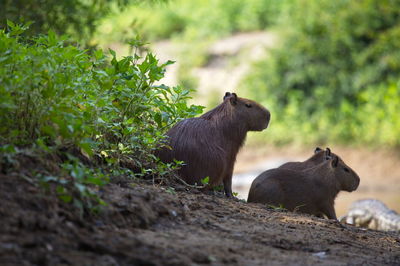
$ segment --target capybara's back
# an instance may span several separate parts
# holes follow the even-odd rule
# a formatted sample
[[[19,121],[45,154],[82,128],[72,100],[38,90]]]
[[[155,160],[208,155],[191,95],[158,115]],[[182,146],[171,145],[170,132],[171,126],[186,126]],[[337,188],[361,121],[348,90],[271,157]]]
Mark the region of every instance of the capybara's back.
[[[259,175],[254,181],[251,186],[248,198],[248,202],[261,203],[276,207],[281,207],[291,211],[297,210],[306,213],[313,214],[317,212],[316,208],[313,207],[313,197],[318,197],[315,193],[315,187],[305,174],[288,169],[276,169],[268,170]]]

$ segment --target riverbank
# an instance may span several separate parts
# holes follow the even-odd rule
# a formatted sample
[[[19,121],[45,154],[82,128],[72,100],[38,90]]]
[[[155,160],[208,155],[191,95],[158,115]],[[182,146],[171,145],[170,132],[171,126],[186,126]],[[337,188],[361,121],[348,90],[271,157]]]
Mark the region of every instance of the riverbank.
[[[86,214],[82,216],[76,208],[58,201],[55,196],[44,193],[42,189],[29,182],[17,173],[7,175],[0,175],[0,211],[2,219],[0,230],[0,260],[2,265],[202,265],[313,265],[400,265],[400,234],[361,229],[329,220],[278,210],[269,209],[261,204],[248,204],[242,201],[226,198],[222,195],[208,195],[194,189],[189,189],[181,185],[165,186],[152,185],[142,180],[127,180],[122,177],[103,188],[101,194],[108,204],[99,214]]]

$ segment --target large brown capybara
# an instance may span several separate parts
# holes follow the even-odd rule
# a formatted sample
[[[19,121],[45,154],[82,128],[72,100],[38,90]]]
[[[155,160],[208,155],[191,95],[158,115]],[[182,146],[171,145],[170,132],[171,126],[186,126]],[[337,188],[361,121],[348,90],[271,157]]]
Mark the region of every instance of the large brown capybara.
[[[303,170],[297,170],[278,168],[268,170],[259,175],[253,182],[249,191],[248,202],[262,203],[274,206],[281,206],[291,211],[297,211],[314,215],[320,217],[324,215],[330,219],[337,219],[334,207],[334,201],[338,193],[342,190],[350,192],[356,190],[359,184],[360,180],[357,174],[342,161],[337,155],[329,156],[325,150],[327,160],[313,167]]]
[[[326,151],[318,147],[316,147],[314,151],[314,154],[308,159],[302,162],[287,162],[277,168],[296,170],[304,170],[308,168],[313,167],[319,164],[332,157],[333,156],[337,156],[337,155],[333,153],[332,154],[330,149],[326,147]]]
[[[211,187],[223,184],[226,196],[232,197],[232,174],[237,154],[244,142],[248,131],[261,131],[267,128],[270,120],[270,112],[265,108],[259,104],[251,100],[239,97],[234,93],[226,92],[222,103],[213,109],[199,117],[186,119],[178,123],[167,132],[167,146],[157,151],[156,155],[164,162],[170,162],[174,159],[184,161],[184,165],[179,169],[178,173],[188,184],[201,184],[202,179],[209,177],[209,187]]]

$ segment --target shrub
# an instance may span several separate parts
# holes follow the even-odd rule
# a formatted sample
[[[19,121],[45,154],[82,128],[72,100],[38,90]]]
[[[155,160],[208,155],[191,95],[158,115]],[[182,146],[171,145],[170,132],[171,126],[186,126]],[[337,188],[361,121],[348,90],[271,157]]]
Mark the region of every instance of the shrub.
[[[17,153],[23,149],[37,149],[41,151],[51,152],[66,150],[65,163],[62,168],[68,179],[58,179],[59,187],[58,192],[65,200],[71,200],[68,184],[73,184],[83,198],[94,194],[88,192],[88,183],[97,186],[103,184],[104,174],[83,164],[71,150],[77,150],[92,162],[98,157],[107,164],[105,168],[109,167],[117,170],[126,171],[120,166],[128,163],[133,168],[142,169],[142,174],[169,174],[173,166],[160,163],[152,154],[167,129],[180,119],[198,114],[202,109],[198,106],[186,106],[189,91],[179,87],[171,88],[157,83],[164,75],[165,67],[170,61],[161,65],[151,52],[141,56],[137,53],[143,44],[138,40],[132,40],[131,45],[136,49],[134,55],[117,60],[115,52],[110,50],[111,62],[101,49],[93,52],[93,56],[75,46],[67,45],[51,31],[47,34],[26,39],[21,35],[27,27],[9,22],[9,30],[0,30],[0,144],[3,155],[12,152]],[[55,181],[51,177],[43,180]]]

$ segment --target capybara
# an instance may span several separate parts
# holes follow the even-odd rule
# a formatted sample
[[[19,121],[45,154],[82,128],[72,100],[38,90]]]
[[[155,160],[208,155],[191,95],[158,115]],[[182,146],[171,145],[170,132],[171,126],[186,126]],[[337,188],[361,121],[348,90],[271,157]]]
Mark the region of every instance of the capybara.
[[[326,147],[326,151],[318,147],[316,147],[314,151],[314,155],[312,156],[308,159],[302,162],[289,162],[282,164],[284,165],[279,166],[279,168],[295,170],[303,170],[312,167],[316,166],[318,164],[323,162],[328,159],[332,156],[336,156],[337,155],[333,153],[332,154],[330,149]]]
[[[356,190],[359,184],[360,179],[356,173],[349,167],[336,155],[328,156],[327,151],[324,151],[328,159],[321,163],[313,167],[303,170],[296,170],[277,168],[265,171],[254,180],[249,191],[248,202],[264,203],[273,206],[281,206],[291,211],[297,211],[323,217],[323,215],[330,219],[337,219],[334,207],[334,201],[338,193],[342,190],[350,192]]]
[[[217,186],[223,184],[226,196],[232,197],[232,174],[237,154],[244,142],[248,131],[261,131],[267,128],[270,120],[270,112],[265,108],[259,104],[251,100],[239,97],[234,93],[226,92],[221,104],[199,117],[186,119],[178,123],[167,132],[166,146],[159,150],[156,154],[163,162],[170,162],[174,159],[184,161],[184,165],[178,170],[178,174],[189,184],[201,184],[202,179],[209,177],[209,187]]]

